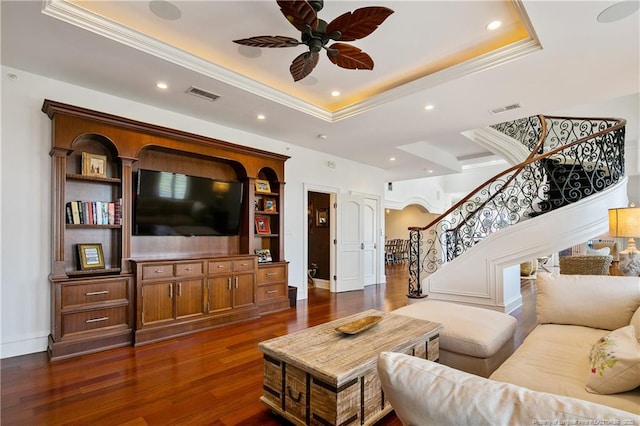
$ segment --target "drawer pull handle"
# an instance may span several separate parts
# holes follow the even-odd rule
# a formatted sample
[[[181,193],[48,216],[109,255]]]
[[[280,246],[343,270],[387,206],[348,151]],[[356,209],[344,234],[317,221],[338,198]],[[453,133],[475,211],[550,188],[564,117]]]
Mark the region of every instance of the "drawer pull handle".
[[[220,264],[215,267],[217,268],[225,268],[223,267],[225,266]]]
[[[266,276],[270,276],[277,275],[277,272],[270,272],[266,273]]]
[[[163,273],[163,270],[161,269],[157,269],[153,272],[157,274],[159,273]]]
[[[287,386],[287,391],[289,396],[294,402],[299,403],[301,399],[302,395],[302,392],[299,392],[297,398],[293,396],[291,387],[289,386]]]
[[[241,266],[248,266],[248,264],[246,263],[242,263]]]
[[[109,291],[105,290],[101,291],[89,292],[85,293],[85,296],[89,296],[100,295],[109,294]]]
[[[190,267],[186,267],[185,269],[186,271],[190,271],[194,268]]]
[[[106,321],[110,318],[108,317],[99,317],[101,318],[90,319],[85,321],[85,323],[93,323],[97,322]]]
[[[269,290],[265,293],[270,294],[276,293],[279,291],[277,290]]]

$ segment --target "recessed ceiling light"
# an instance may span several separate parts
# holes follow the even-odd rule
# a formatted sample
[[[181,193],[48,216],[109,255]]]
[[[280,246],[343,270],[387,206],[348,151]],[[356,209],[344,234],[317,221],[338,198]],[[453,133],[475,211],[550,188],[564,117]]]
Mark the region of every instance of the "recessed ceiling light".
[[[425,110],[433,110],[434,108],[434,106],[430,104],[425,106]]]
[[[327,135],[323,134],[319,134],[317,137],[320,139],[326,140],[327,139]]]
[[[601,23],[610,23],[618,21],[627,17],[640,10],[640,3],[636,0],[629,0],[616,3],[608,7],[601,12],[597,17],[597,21]]]
[[[164,90],[168,88],[168,85],[166,83],[162,82],[158,82],[156,85],[157,88],[162,89]]]
[[[390,157],[390,159],[388,160],[392,161],[396,161],[396,158],[394,157]]]
[[[255,117],[259,120],[265,120],[266,118],[266,116],[262,114],[259,114]]]
[[[486,25],[486,29],[489,30],[495,30],[501,26],[501,21],[495,20]]]
[[[340,92],[336,90],[335,90],[331,92],[331,96],[336,97],[340,96]]]

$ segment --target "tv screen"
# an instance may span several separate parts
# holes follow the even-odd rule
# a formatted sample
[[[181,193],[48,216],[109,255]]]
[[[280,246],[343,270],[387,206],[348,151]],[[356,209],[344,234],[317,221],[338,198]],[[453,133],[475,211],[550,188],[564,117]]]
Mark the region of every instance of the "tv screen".
[[[239,234],[242,215],[243,184],[239,182],[227,182],[175,173],[140,169],[138,175],[134,208],[134,235],[226,236]]]

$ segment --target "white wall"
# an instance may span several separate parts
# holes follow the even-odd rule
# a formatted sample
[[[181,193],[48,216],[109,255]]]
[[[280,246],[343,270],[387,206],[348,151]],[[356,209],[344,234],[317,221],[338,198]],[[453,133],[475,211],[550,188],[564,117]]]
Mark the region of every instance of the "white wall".
[[[50,294],[48,278],[51,260],[50,189],[50,167],[51,121],[40,109],[45,98],[112,114],[291,156],[285,164],[286,189],[284,210],[285,214],[285,257],[290,261],[289,270],[290,285],[305,287],[306,283],[306,267],[303,263],[303,234],[306,224],[306,207],[304,203],[303,184],[313,184],[337,188],[341,193],[356,192],[383,197],[385,184],[382,170],[368,166],[219,125],[6,67],[2,67],[1,147],[1,223],[0,296],[0,357],[4,358],[44,350],[50,329]],[[326,165],[328,160],[335,161],[336,169],[329,169]],[[384,224],[384,210],[380,209],[380,221]],[[8,79],[10,73],[17,74],[17,80]],[[380,276],[384,276],[384,265],[381,261]],[[298,297],[305,297],[306,291],[298,292]],[[382,235],[378,247],[384,247]]]

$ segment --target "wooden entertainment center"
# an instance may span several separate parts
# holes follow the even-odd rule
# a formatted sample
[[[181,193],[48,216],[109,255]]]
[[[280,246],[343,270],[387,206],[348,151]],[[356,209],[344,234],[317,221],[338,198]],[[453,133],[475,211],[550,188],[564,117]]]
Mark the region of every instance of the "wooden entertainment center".
[[[288,309],[288,263],[284,258],[284,163],[289,157],[57,102],[45,99],[42,110],[52,121],[52,202],[51,331],[48,348],[50,359],[57,360],[120,346],[144,344],[226,324],[258,318],[262,314]],[[137,174],[142,169],[170,172],[243,184],[240,230],[237,235],[194,236],[163,236],[133,235],[133,211]],[[260,263],[256,252],[269,249],[271,261]],[[104,204],[104,219],[96,218]]]

